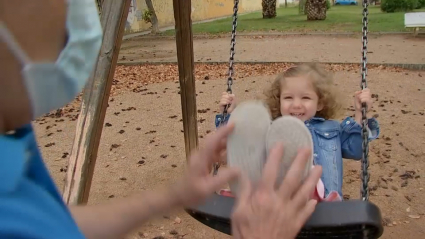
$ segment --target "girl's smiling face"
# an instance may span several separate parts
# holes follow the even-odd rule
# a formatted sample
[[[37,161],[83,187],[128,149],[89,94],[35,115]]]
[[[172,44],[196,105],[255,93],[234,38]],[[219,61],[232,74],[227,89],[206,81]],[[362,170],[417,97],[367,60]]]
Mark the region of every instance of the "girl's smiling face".
[[[312,118],[316,115],[316,112],[322,110],[323,106],[319,102],[319,98],[317,94],[311,81],[307,77],[303,76],[297,77],[288,77],[282,82],[280,98],[280,110],[282,115],[290,115],[296,117],[304,122]]]

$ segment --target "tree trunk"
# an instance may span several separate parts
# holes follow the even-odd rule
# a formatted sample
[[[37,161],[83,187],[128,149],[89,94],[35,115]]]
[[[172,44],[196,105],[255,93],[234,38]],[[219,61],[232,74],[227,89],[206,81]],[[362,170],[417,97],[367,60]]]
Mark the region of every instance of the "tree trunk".
[[[326,0],[307,0],[305,7],[307,14],[307,20],[325,20],[326,18],[326,13],[327,9],[326,4]]]
[[[276,16],[276,0],[262,0],[262,8],[263,18],[275,18]]]
[[[158,33],[159,31],[158,21],[153,5],[152,0],[145,0],[146,2],[147,7],[151,14],[151,22],[152,28],[151,32],[154,34]]]
[[[287,8],[287,0],[285,0],[285,8]]]
[[[306,3],[307,0],[299,0],[299,14],[302,15],[306,15],[305,7]]]
[[[303,12],[305,16],[306,14],[307,16],[307,11],[308,7],[307,7],[309,3],[309,0],[304,0]]]

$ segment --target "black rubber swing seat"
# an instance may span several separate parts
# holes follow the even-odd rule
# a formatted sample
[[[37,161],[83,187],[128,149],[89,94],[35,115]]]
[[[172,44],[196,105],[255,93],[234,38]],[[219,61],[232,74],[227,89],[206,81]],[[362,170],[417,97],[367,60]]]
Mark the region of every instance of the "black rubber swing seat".
[[[321,202],[317,204],[315,212],[312,215],[296,238],[311,238],[315,239],[328,238],[343,238],[347,239],[368,238],[374,239],[379,237],[383,234],[383,229],[380,209],[377,206],[370,202],[359,200],[350,200],[339,202]],[[187,208],[186,212],[200,222],[209,227],[226,234],[231,235],[231,229],[230,218],[234,204],[234,198],[215,194],[203,204],[195,208]]]

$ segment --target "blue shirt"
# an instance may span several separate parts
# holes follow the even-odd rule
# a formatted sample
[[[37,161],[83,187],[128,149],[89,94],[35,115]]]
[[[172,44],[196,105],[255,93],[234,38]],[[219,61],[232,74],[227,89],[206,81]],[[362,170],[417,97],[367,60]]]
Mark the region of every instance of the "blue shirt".
[[[29,124],[9,135],[0,135],[0,148],[1,152],[0,165],[0,238],[62,239],[70,238],[75,239],[81,239],[85,238],[77,226],[46,168],[42,160],[35,138],[32,126]]]
[[[334,120],[327,120],[323,118],[315,117],[304,122],[312,136],[314,148],[313,157],[314,155],[314,165],[322,165],[322,174],[321,178],[325,188],[325,197],[332,191],[336,191],[343,197],[342,191],[343,179],[343,158],[357,160],[361,160],[363,151],[362,145],[363,141],[361,133],[362,127],[351,117],[347,117],[341,122]],[[380,129],[378,121],[374,118],[369,118],[368,123],[369,141],[376,139],[380,133]],[[217,128],[222,120],[222,115],[216,115],[215,123]],[[224,124],[228,121],[230,114],[228,114],[224,120]]]

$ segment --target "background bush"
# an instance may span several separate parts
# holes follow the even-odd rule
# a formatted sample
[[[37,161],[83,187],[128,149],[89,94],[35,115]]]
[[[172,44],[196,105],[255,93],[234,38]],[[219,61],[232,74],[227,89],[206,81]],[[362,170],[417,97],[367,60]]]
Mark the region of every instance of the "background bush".
[[[425,0],[418,0],[418,4],[417,9],[424,7],[425,7]]]
[[[328,11],[331,7],[331,3],[330,0],[326,0],[326,5]],[[425,0],[421,0],[424,1],[425,3]]]
[[[425,1],[425,0],[382,0],[381,5],[381,10],[388,13],[392,12],[405,11],[409,11],[417,8],[420,7],[421,3]]]

